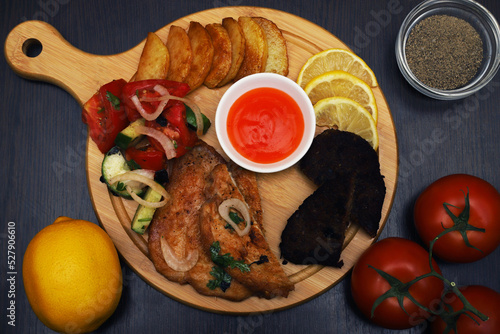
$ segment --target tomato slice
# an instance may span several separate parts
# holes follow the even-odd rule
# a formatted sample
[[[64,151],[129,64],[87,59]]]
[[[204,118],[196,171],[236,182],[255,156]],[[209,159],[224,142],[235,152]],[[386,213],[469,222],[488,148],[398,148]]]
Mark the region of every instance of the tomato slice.
[[[186,120],[186,109],[184,103],[177,101],[173,101],[174,103],[163,112],[159,120],[153,121],[146,121],[145,125],[161,131],[174,141],[176,149],[176,157],[179,157],[183,155],[196,143],[197,139],[196,132],[189,129]],[[151,144],[158,150],[163,151],[162,146],[154,139],[150,138]],[[164,123],[160,120],[163,119]]]
[[[117,134],[125,128],[129,124],[124,107],[121,102],[120,98],[122,94],[122,90],[126,83],[122,78],[108,83],[102,86],[84,105],[82,109],[82,121],[88,125],[90,137],[96,144],[101,152],[105,153],[114,146],[114,140]]]
[[[125,158],[128,160],[133,160],[143,169],[149,169],[157,171],[164,168],[165,160],[165,154],[161,151],[152,146],[146,146],[148,147],[138,149],[134,147],[129,147],[125,152]]]
[[[159,93],[155,92],[153,88],[157,85],[160,85],[166,88],[171,95],[179,97],[183,97],[188,93],[190,89],[188,84],[169,80],[155,79],[150,80],[146,80],[131,82],[127,83],[123,89],[122,94],[122,98],[127,107],[126,108],[127,116],[130,122],[141,118],[141,115],[140,115],[131,99],[134,95],[138,95],[139,99],[146,96],[149,97],[160,97]],[[154,113],[159,102],[140,102],[147,113]],[[168,101],[167,108],[172,105],[174,101]]]

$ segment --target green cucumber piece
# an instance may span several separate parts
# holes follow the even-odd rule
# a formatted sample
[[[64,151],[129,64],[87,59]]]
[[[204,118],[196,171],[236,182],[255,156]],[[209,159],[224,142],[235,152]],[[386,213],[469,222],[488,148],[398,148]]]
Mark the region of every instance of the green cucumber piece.
[[[153,218],[156,208],[146,207],[142,205],[139,205],[136,210],[134,217],[132,221],[132,230],[139,234],[143,235],[145,231]],[[163,196],[151,188],[148,188],[144,197],[144,200],[150,202],[159,202]]]
[[[116,195],[120,196],[127,199],[132,199],[132,198],[125,188],[126,181],[122,182],[118,182],[112,186],[109,181],[114,177],[123,173],[131,171],[129,165],[118,146],[114,146],[111,150],[107,152],[103,160],[101,168],[102,177],[104,181],[107,185],[110,190]],[[137,195],[142,196],[144,192],[144,186],[135,184],[131,184],[132,189]]]
[[[136,129],[139,126],[144,126],[145,124],[145,118],[141,118],[131,123],[116,136],[115,140],[115,144],[119,147],[123,149],[125,149],[129,147],[131,143],[135,141],[137,138],[141,136],[142,135],[137,134]]]

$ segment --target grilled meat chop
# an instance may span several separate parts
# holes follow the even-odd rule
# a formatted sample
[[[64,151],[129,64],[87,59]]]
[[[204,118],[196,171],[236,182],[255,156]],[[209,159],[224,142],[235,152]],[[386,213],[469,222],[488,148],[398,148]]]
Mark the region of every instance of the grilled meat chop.
[[[231,300],[241,300],[251,296],[250,291],[237,283],[232,285],[224,293],[220,290],[211,290],[206,287],[207,282],[213,278],[209,273],[214,265],[210,258],[205,252],[200,243],[199,210],[205,199],[203,192],[206,178],[215,166],[226,162],[213,148],[203,142],[199,142],[193,149],[175,161],[173,166],[169,184],[166,189],[172,197],[171,201],[163,207],[157,210],[149,229],[149,237],[148,244],[150,257],[155,266],[156,270],[162,274],[168,279],[182,284],[189,283],[199,292],[206,295],[219,295]],[[191,252],[197,251],[199,255],[198,261],[194,267],[187,271],[176,271],[169,267],[164,259],[161,244],[161,237],[164,237],[178,258],[184,258]]]
[[[183,284],[188,283],[202,295],[216,296],[235,301],[239,301],[254,295],[263,296],[269,298],[277,295],[286,296],[293,287],[264,239],[262,223],[262,209],[255,174],[226,161],[210,146],[200,140],[186,155],[175,160],[168,185],[166,189],[173,198],[168,204],[157,210],[150,226],[148,244],[150,257],[156,269],[168,279]],[[246,280],[237,278],[238,274],[227,270],[230,275],[235,275],[229,287],[224,292],[221,288],[211,289],[206,284],[215,278],[210,274],[215,265],[210,256],[210,247],[215,240],[215,234],[209,234],[215,223],[226,224],[218,212],[218,206],[227,193],[220,192],[230,188],[248,205],[254,224],[249,236],[241,238],[235,233],[231,235],[221,234],[222,238],[218,239],[221,245],[221,253],[234,252],[233,257],[241,257],[241,252],[247,252],[245,262],[259,260],[262,254],[270,261],[262,265],[253,264]],[[167,242],[177,259],[184,259],[195,253],[199,254],[195,266],[185,271],[172,269],[165,260],[162,249],[162,238]],[[244,239],[246,248],[241,248]]]
[[[201,207],[200,223],[203,246],[207,249],[216,241],[220,242],[221,254],[231,253],[235,260],[243,261],[251,267],[250,272],[243,272],[237,268],[225,268],[234,280],[239,282],[259,296],[267,298],[278,296],[286,297],[295,288],[284,272],[265,239],[263,232],[257,222],[253,223],[248,234],[241,237],[233,230],[226,227],[227,223],[218,213],[219,205],[225,200],[235,198],[244,201],[245,199],[224,163],[215,167],[211,173],[205,188],[207,200]],[[250,209],[252,222],[256,221],[252,214],[254,210]],[[263,256],[266,261],[261,264]]]

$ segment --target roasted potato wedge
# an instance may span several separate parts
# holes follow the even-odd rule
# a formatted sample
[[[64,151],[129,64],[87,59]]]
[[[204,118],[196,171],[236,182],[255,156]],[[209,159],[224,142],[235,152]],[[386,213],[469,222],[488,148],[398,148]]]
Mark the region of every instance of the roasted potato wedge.
[[[245,38],[242,29],[236,20],[230,17],[222,19],[222,26],[227,30],[231,43],[231,65],[229,70],[227,74],[223,80],[216,85],[219,87],[223,86],[234,79],[236,75],[239,70],[244,58],[245,52]]]
[[[235,78],[236,81],[248,75],[263,72],[266,66],[268,55],[267,41],[263,30],[252,17],[239,17],[238,22],[242,29],[244,34],[246,43],[245,46],[245,55],[240,68]]]
[[[266,66],[264,70],[266,72],[275,73],[287,76],[289,69],[289,64],[286,40],[283,36],[282,32],[275,23],[268,19],[261,17],[252,17],[260,26],[264,31],[266,37],[268,49],[268,56]]]
[[[135,76],[135,80],[160,79],[165,79],[169,70],[170,58],[168,49],[161,39],[154,33],[149,32],[140,58],[137,72]]]
[[[230,69],[232,56],[231,51],[231,41],[228,32],[221,24],[215,23],[204,26],[210,36],[212,41],[214,53],[212,65],[210,71],[205,79],[204,84],[209,88],[215,88],[226,76]]]
[[[167,40],[166,45],[171,56],[169,70],[166,79],[180,82],[184,82],[190,70],[193,58],[193,54],[189,37],[184,29],[178,26],[172,25],[170,28]]]
[[[191,21],[189,27],[188,34],[193,54],[193,58],[190,70],[184,81],[186,83],[190,86],[192,91],[202,85],[210,70],[212,65],[214,53],[211,37],[203,26],[198,22]]]

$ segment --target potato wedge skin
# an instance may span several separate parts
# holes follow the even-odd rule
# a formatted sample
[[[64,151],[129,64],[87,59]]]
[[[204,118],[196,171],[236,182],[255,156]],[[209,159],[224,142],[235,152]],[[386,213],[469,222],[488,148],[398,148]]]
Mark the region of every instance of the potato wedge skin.
[[[240,68],[234,80],[236,81],[248,75],[264,72],[266,66],[268,55],[267,41],[263,29],[250,17],[239,17],[238,22],[242,28],[245,38],[246,43],[245,46],[245,55]]]
[[[236,75],[239,70],[244,58],[245,52],[245,38],[241,27],[235,19],[231,17],[227,17],[222,20],[222,26],[227,30],[231,43],[231,65],[229,71],[225,77],[222,81],[218,83],[217,87],[221,87],[225,85],[234,79]]]
[[[252,17],[261,27],[264,31],[267,40],[268,52],[268,56],[266,66],[264,71],[266,72],[275,73],[287,76],[289,71],[289,61],[286,40],[283,36],[282,32],[274,22],[266,18],[260,17]]]
[[[190,70],[184,81],[186,83],[190,86],[192,91],[202,85],[212,66],[214,51],[211,38],[205,28],[198,22],[191,21],[189,27],[188,34],[193,54],[193,58]]]
[[[193,54],[189,38],[185,30],[178,26],[172,25],[170,28],[167,40],[166,45],[171,56],[170,59],[170,65],[167,77],[168,80],[183,82],[187,76],[190,70],[193,58]]]
[[[170,60],[169,52],[166,46],[160,38],[155,33],[149,32],[140,58],[138,68],[135,77],[135,81],[151,79],[165,79],[169,70]]]
[[[205,26],[205,28],[210,36],[212,41],[214,52],[212,66],[210,71],[205,79],[204,84],[209,88],[215,88],[226,76],[230,70],[232,57],[231,42],[228,32],[220,23],[213,23]]]

